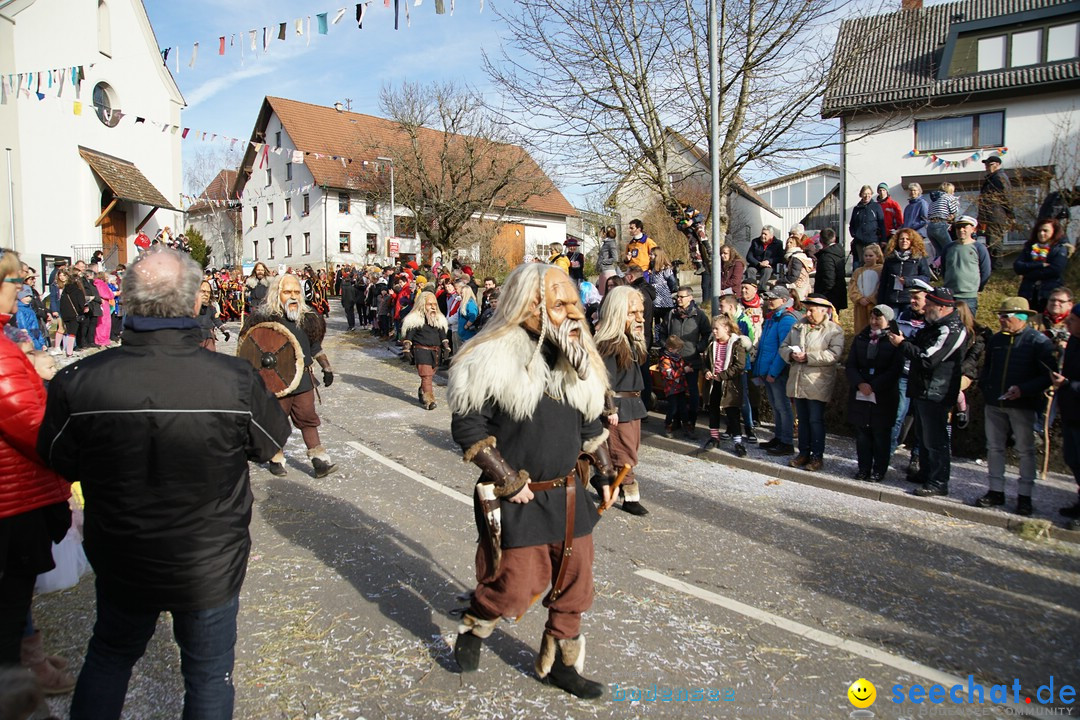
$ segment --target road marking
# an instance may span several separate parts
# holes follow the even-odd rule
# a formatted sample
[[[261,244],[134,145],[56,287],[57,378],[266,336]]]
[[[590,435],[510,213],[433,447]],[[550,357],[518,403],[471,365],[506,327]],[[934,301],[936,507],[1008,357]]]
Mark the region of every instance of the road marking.
[[[652,570],[643,569],[635,571],[636,575],[726,609],[817,643],[836,648],[855,655],[948,688],[954,685],[965,685],[966,680],[937,670],[933,668],[855,641],[843,638],[737,601]],[[986,703],[995,706],[1005,705],[1012,708],[1012,714],[1031,716],[1026,706],[1011,703]]]
[[[401,474],[464,504],[472,506],[473,502],[471,497],[436,482],[355,441],[345,441],[347,445],[366,455],[370,458]]]
[[[946,687],[966,683],[966,680],[873,647],[819,630],[712,592],[652,570],[642,569],[634,572],[639,576],[678,591],[820,644],[835,648]],[[442,485],[355,441],[345,441],[347,445],[391,469],[430,488],[464,504],[472,506],[472,498],[460,492]],[[1005,703],[1016,715],[1033,716],[1027,707],[1010,703]]]

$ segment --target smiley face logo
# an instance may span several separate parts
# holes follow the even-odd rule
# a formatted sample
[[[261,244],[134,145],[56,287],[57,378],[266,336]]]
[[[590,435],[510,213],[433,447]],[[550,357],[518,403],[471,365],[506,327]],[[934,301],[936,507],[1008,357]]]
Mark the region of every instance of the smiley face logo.
[[[870,707],[876,701],[876,690],[875,686],[864,678],[860,678],[852,684],[848,689],[848,696],[849,700],[854,707],[862,709]]]

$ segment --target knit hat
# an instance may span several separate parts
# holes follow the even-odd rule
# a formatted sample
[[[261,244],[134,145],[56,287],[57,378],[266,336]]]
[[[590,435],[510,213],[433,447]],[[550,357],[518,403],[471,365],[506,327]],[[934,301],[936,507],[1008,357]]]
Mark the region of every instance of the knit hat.
[[[886,182],[882,182],[878,184],[877,189],[884,189],[888,191],[890,186]]]
[[[951,307],[955,306],[955,300],[952,291],[946,287],[937,287],[926,293],[926,302],[935,305],[945,307]]]
[[[887,321],[892,322],[895,318],[895,312],[893,308],[885,304],[878,304],[872,308],[871,313],[883,316]]]

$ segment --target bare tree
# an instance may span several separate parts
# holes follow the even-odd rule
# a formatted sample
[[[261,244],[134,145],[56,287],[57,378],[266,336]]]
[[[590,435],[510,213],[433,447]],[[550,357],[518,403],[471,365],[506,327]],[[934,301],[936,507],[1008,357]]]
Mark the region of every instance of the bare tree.
[[[471,220],[501,222],[512,212],[521,210],[530,198],[554,191],[553,185],[533,158],[513,140],[508,128],[487,110],[478,92],[451,83],[423,85],[406,82],[395,88],[388,86],[382,88],[380,102],[382,111],[398,128],[392,137],[372,138],[367,149],[393,158],[395,174],[395,203],[412,211],[422,240],[445,253],[454,248],[460,231]],[[381,172],[375,190],[384,197],[389,195],[386,174]]]
[[[707,146],[709,115],[706,3],[694,0],[518,0],[496,10],[509,26],[508,40],[498,57],[485,56],[486,70],[510,100],[504,111],[524,120],[541,148],[563,166],[593,179],[598,170],[617,180],[631,172],[657,194],[670,218],[679,217],[684,201],[671,178],[669,129],[677,131],[696,144]],[[851,0],[721,0],[719,23],[720,205],[713,216],[722,236],[727,235],[729,191],[743,168],[783,162],[838,141],[836,126],[818,120],[819,101],[843,68],[859,61],[859,48],[852,48],[846,57],[836,57],[833,41],[840,19],[873,10],[873,4]],[[866,37],[867,46],[881,39]]]
[[[239,199],[230,199],[228,194],[235,180],[235,173],[242,159],[242,152],[222,147],[202,148],[189,157],[184,168],[184,185],[187,193],[197,199],[187,210],[186,223],[201,233],[214,263],[220,265],[238,265],[242,260],[242,231]],[[222,177],[222,172],[232,172],[232,176]]]

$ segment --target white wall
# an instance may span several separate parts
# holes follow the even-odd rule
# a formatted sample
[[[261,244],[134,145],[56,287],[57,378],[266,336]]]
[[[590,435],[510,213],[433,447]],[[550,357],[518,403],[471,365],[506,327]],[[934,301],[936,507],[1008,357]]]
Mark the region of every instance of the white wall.
[[[879,182],[888,182],[891,187],[890,194],[903,206],[906,202],[907,193],[900,186],[901,176],[936,175],[943,183],[950,175],[983,170],[981,162],[971,161],[966,167],[954,168],[933,165],[928,154],[911,157],[906,156],[915,146],[914,119],[909,116],[897,120],[887,128],[847,144],[845,158],[844,214],[841,225],[846,228],[852,208],[859,200],[859,188],[865,184],[876,187]],[[937,107],[933,112],[921,112],[914,117],[921,119],[1000,110],[1005,110],[1005,146],[1009,151],[1002,157],[1005,169],[1021,166],[1040,166],[1054,161],[1049,157],[1056,128],[1069,120],[1074,133],[1080,130],[1080,99],[1076,94],[1059,93],[992,102],[971,102],[952,108]],[[847,121],[847,137],[857,137],[879,122],[877,118],[857,119]],[[960,161],[971,156],[975,150],[937,153],[948,161]]]
[[[151,49],[138,14],[137,0],[109,0],[112,44],[110,58],[98,51],[97,0],[39,0],[15,16],[13,39],[14,66],[21,72],[83,64],[85,73],[80,95],[82,116],[73,115],[74,89],[67,82],[58,102],[53,91],[42,101],[27,99],[11,100],[18,117],[16,126],[0,115],[0,144],[14,146],[18,171],[15,179],[22,196],[16,207],[27,261],[37,265],[40,253],[71,255],[73,246],[100,243],[101,233],[93,224],[101,212],[101,186],[77,149],[81,145],[134,163],[169,201],[178,206],[181,187],[180,137],[145,125],[135,126],[129,121],[111,129],[98,120],[93,108],[93,88],[100,80],[108,83],[115,92],[118,107],[127,114],[179,125],[181,97],[162,78],[156,46]],[[127,211],[129,258],[134,257],[134,229],[151,208],[123,202],[118,207]],[[152,236],[160,226],[182,227],[181,215],[160,209],[145,229]]]

